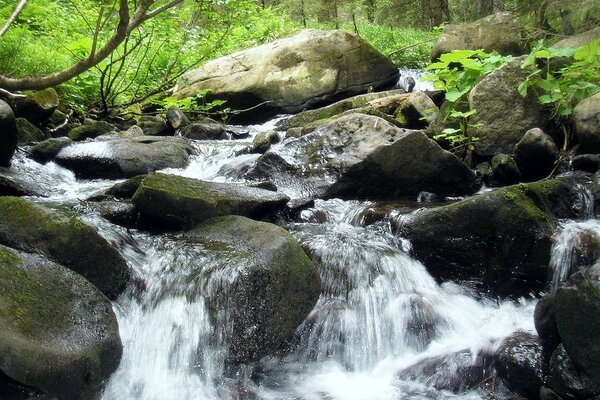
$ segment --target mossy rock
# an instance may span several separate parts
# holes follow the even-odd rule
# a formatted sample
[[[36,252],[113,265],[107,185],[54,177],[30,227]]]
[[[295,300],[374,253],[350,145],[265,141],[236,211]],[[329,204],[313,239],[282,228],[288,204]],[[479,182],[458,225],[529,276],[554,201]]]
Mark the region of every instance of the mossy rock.
[[[32,196],[37,194],[34,190],[16,181],[10,177],[0,175],[0,196]]]
[[[50,138],[51,136],[43,131],[33,124],[24,118],[17,118],[16,121],[18,133],[18,144],[26,144],[34,142],[40,142]]]
[[[142,218],[148,221],[155,221],[158,226],[175,227],[190,227],[212,217],[222,216],[231,214],[252,217],[259,217],[281,210],[289,200],[287,196],[271,191],[228,183],[207,182],[195,179],[159,173],[153,173],[146,176],[142,181],[133,197],[133,202],[137,206]]]
[[[104,135],[117,130],[112,124],[104,121],[97,121],[90,124],[84,124],[74,128],[69,131],[68,136],[71,140],[76,141],[81,141],[86,139],[95,138],[99,136]]]
[[[494,186],[501,186],[514,184],[519,182],[521,174],[516,162],[512,156],[500,153],[493,156],[491,160],[491,166]]]
[[[209,220],[197,228],[184,234],[188,240],[208,242],[214,253],[214,258],[222,260],[221,268],[210,272],[212,281],[208,294],[211,306],[215,311],[227,308],[226,320],[218,320],[219,326],[228,329],[228,361],[235,364],[255,361],[266,355],[273,354],[284,342],[292,337],[295,331],[315,305],[320,293],[320,280],[318,272],[295,239],[284,229],[273,224],[255,221],[239,216],[227,216]]]
[[[118,366],[122,352],[117,322],[109,300],[83,277],[38,255],[23,253],[0,245],[0,372],[16,381],[62,399],[84,400],[95,398],[100,393],[103,383]]]
[[[114,299],[124,290],[129,278],[129,271],[126,263],[117,251],[91,227],[75,218],[69,218],[17,197],[0,197],[0,243],[15,248],[25,251],[40,253],[80,274],[86,278],[108,297]]]
[[[47,88],[39,91],[27,91],[23,93],[27,97],[15,100],[15,113],[18,117],[22,117],[34,123],[43,123],[49,119],[60,104],[60,100],[55,89],[51,88]]]
[[[252,143],[252,151],[256,153],[264,153],[270,148],[272,144],[278,143],[280,139],[278,133],[275,131],[267,131],[257,134]]]
[[[581,201],[580,185],[583,179],[576,177],[568,177],[558,179],[511,186],[485,193],[445,206],[424,210],[407,219],[399,228],[400,235],[410,240],[415,257],[422,262],[433,276],[442,281],[455,280],[475,282],[483,291],[502,296],[520,296],[541,291],[545,286],[547,278],[552,236],[560,218],[574,218],[583,214],[584,206]]]
[[[190,155],[195,152],[189,141],[183,138],[142,136],[133,138],[81,143],[74,144],[63,149],[59,152],[55,159],[58,164],[72,170],[78,177],[91,179],[100,178],[116,179],[123,178],[128,178],[166,168],[182,168],[188,165]]]
[[[18,139],[18,132],[15,117],[12,108],[7,103],[0,99],[0,166],[10,166],[10,161],[17,147]]]
[[[72,140],[67,137],[60,137],[58,138],[51,138],[43,141],[29,148],[29,152],[32,158],[37,161],[41,163],[46,163],[54,159],[59,152],[64,148],[74,143]]]

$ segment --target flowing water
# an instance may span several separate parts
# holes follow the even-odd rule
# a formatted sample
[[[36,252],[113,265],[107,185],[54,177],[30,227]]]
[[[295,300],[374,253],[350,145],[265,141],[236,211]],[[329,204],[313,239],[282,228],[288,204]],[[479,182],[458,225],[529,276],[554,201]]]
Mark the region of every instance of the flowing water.
[[[115,181],[79,181],[68,171],[52,163],[42,166],[19,154],[8,174],[17,180],[34,182],[46,196],[32,199],[52,207],[73,209],[120,250],[132,270],[132,280],[128,290],[113,304],[125,350],[119,369],[108,381],[102,400],[181,400],[204,399],[377,400],[408,399],[485,398],[484,392],[478,389],[455,394],[443,383],[452,379],[452,369],[426,373],[414,368],[412,374],[401,374],[409,367],[433,360],[456,366],[455,357],[461,354],[474,361],[478,353],[494,349],[503,338],[518,330],[532,331],[535,300],[499,301],[482,297],[467,288],[449,282],[438,285],[420,263],[405,253],[410,244],[394,235],[386,218],[367,225],[365,215],[376,206],[371,202],[332,200],[318,201],[292,221],[282,221],[317,263],[322,278],[322,292],[317,304],[297,332],[297,339],[288,354],[266,358],[256,365],[234,368],[226,366],[224,330],[208,317],[207,293],[219,289],[219,279],[236,279],[197,272],[209,270],[219,262],[204,245],[186,242],[181,234],[151,234],[115,226],[100,217],[84,199],[111,186]],[[197,153],[187,168],[165,172],[214,181],[235,181],[256,159],[257,155],[237,155],[246,143],[241,141],[195,142]],[[598,224],[576,223],[572,229],[589,230],[596,240],[600,240]],[[253,133],[273,126],[251,127]],[[567,223],[561,235],[571,229]]]

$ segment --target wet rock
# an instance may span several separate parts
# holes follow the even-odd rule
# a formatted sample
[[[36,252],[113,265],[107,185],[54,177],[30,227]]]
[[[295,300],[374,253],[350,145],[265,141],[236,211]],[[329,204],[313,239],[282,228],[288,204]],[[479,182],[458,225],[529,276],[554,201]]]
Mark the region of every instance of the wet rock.
[[[499,186],[510,185],[519,182],[520,178],[520,171],[514,159],[509,155],[500,153],[492,156],[491,165],[493,182],[495,186]]]
[[[549,176],[553,169],[558,159],[560,152],[553,139],[539,128],[533,128],[526,132],[522,139],[515,145],[514,153],[516,162],[525,181],[532,181],[542,179]]]
[[[510,390],[515,392],[528,398],[537,398],[544,379],[544,363],[542,345],[540,340],[537,336],[523,332],[517,332],[504,340],[501,344],[495,355],[495,365],[498,375],[505,383]]]
[[[227,106],[233,109],[247,109],[269,101],[248,113],[246,117],[255,120],[279,113],[293,113],[342,98],[395,84],[399,75],[397,67],[356,35],[337,30],[325,31],[307,29],[295,35],[211,61],[200,68],[183,75],[174,89],[175,98],[194,97],[200,90],[211,89],[210,98],[227,99]]]
[[[176,227],[188,227],[199,223],[209,218],[231,214],[252,217],[259,217],[281,210],[289,200],[287,196],[271,191],[228,183],[209,182],[188,178],[158,173],[153,173],[144,178],[133,197],[133,201],[141,213],[141,218],[156,222],[159,226]]]
[[[10,161],[17,147],[18,135],[14,113],[10,106],[4,101],[0,100],[0,166],[10,166]]]
[[[512,186],[488,192],[448,205],[420,211],[403,221],[398,233],[410,240],[415,257],[423,263],[431,274],[439,280],[461,280],[478,282],[483,289],[500,296],[519,296],[542,290],[546,281],[551,244],[551,238],[559,218],[571,218],[581,214],[583,207],[580,201],[577,186],[578,178],[567,177],[559,179]]]
[[[29,152],[32,158],[37,161],[41,163],[46,163],[54,159],[59,152],[64,148],[74,143],[70,138],[66,137],[61,137],[59,138],[53,138],[47,139],[29,148]]]
[[[476,154],[483,156],[492,156],[499,153],[511,154],[514,147],[523,137],[528,130],[537,127],[543,127],[548,118],[542,111],[535,95],[530,92],[526,97],[522,97],[517,90],[519,85],[531,72],[531,68],[521,68],[524,57],[514,59],[483,78],[471,91],[469,95],[469,106],[471,110],[476,109],[477,111],[470,119],[470,124],[479,126],[473,130],[473,135],[480,139],[474,144]],[[510,105],[510,118],[507,118],[507,105]]]
[[[580,144],[586,147],[595,149],[600,147],[600,92],[580,102],[575,108],[573,112],[573,118],[575,126],[575,135]]]
[[[256,153],[264,153],[270,148],[272,144],[278,143],[280,139],[278,133],[275,131],[265,131],[267,132],[262,132],[257,135],[254,139],[252,143],[252,151]]]
[[[166,116],[166,121],[169,126],[175,130],[184,128],[191,123],[187,117],[186,117],[184,113],[175,106],[171,106],[167,111]]]
[[[397,109],[394,114],[394,118],[398,121],[401,126],[414,129],[425,128],[437,118],[438,109],[430,97],[423,92],[418,92],[410,95]]]
[[[554,308],[554,294],[547,294],[539,300],[535,307],[534,316],[534,321],[536,330],[543,344],[545,353],[549,357],[554,351],[560,342],[561,341],[556,323]]]
[[[133,125],[125,131],[121,132],[118,136],[124,138],[132,138],[144,136],[144,132],[142,128],[137,125]]]
[[[444,201],[444,197],[434,193],[428,192],[423,191],[418,194],[417,198],[417,202],[422,203],[428,203],[439,202]]]
[[[68,136],[71,140],[76,141],[81,141],[86,139],[95,138],[102,135],[108,134],[112,132],[116,132],[117,130],[113,125],[107,122],[103,121],[93,121],[88,124],[84,124],[74,128],[69,131]]]
[[[56,90],[52,88],[48,88],[40,91],[29,91],[23,92],[27,97],[14,100],[15,113],[17,117],[22,117],[34,123],[42,123],[48,120],[52,115],[59,105],[60,101]]]
[[[138,124],[143,131],[145,136],[172,136],[175,134],[175,130],[167,124],[167,122],[162,118],[154,116],[142,116]]]
[[[86,400],[98,396],[103,383],[118,366],[122,352],[117,323],[110,301],[83,277],[38,255],[30,255],[0,245],[0,371],[16,381],[63,399]]]
[[[18,144],[26,144],[34,142],[40,142],[51,137],[36,126],[24,118],[17,118],[16,122],[18,134]]]
[[[493,356],[482,352],[474,356],[469,350],[464,350],[455,353],[439,356],[427,358],[419,362],[402,370],[396,375],[397,379],[417,381],[433,387],[438,390],[448,390],[455,393],[463,393],[469,390],[483,386],[493,375]]]
[[[220,263],[220,271],[209,271],[219,282],[210,286],[214,288],[209,294],[214,310],[223,310],[227,306],[228,314],[219,326],[228,329],[228,361],[235,364],[255,361],[266,355],[271,354],[290,338],[314,306],[320,294],[320,281],[318,272],[295,239],[285,230],[272,224],[254,221],[240,216],[227,216],[209,220],[196,229],[184,234],[188,239],[209,241],[226,263]]]
[[[124,260],[116,250],[92,228],[75,218],[69,218],[17,197],[0,197],[0,243],[18,249],[43,254],[85,277],[109,298],[113,299],[123,291],[129,278],[128,267]]]
[[[84,178],[107,178],[111,179],[122,178],[127,178],[166,168],[184,168],[189,162],[189,155],[193,153],[193,148],[187,140],[180,138],[162,138],[145,136],[131,139],[116,139],[108,141],[75,144],[62,149],[54,160],[59,164],[74,171],[77,176]]]
[[[574,156],[572,160],[571,165],[574,170],[579,170],[594,173],[600,169],[600,154],[582,154],[580,155]]]
[[[0,196],[29,196],[36,195],[36,192],[20,183],[9,177],[4,176],[0,175]]]
[[[437,332],[437,326],[439,325],[441,318],[431,303],[424,297],[420,295],[414,295],[409,298],[407,310],[408,314],[406,321],[406,336],[402,339],[410,346],[418,351],[422,351],[436,338]]]
[[[191,139],[200,140],[225,140],[230,138],[224,126],[209,118],[207,118],[200,122],[192,123],[181,130],[181,136]]]
[[[123,182],[116,184],[106,191],[106,194],[113,197],[117,199],[131,199],[137,190],[140,185],[142,181],[147,175],[143,174],[130,178]]]
[[[475,172],[477,176],[481,179],[483,183],[491,187],[491,183],[493,179],[493,172],[492,167],[490,162],[482,162],[484,163],[480,163],[475,166]]]
[[[253,179],[274,181],[280,188],[291,185],[295,191],[299,187],[305,189],[300,197],[316,197],[389,198],[415,196],[423,190],[445,195],[454,195],[472,193],[479,187],[475,174],[454,155],[442,149],[422,132],[400,129],[377,117],[360,114],[350,114],[335,119],[318,128],[314,132],[293,140],[287,140],[275,150],[271,149],[258,159],[256,166],[247,175]]]
[[[475,50],[482,49],[487,52],[496,51],[501,54],[518,56],[526,53],[527,51],[525,30],[523,25],[517,21],[511,13],[498,13],[486,17],[471,23],[457,25],[451,24],[445,25],[442,32],[434,46],[431,52],[431,60],[434,61],[438,59],[440,55],[454,50],[465,49]]]
[[[136,206],[130,202],[112,201],[102,201],[93,203],[93,207],[99,212],[102,217],[115,224],[129,228],[134,228],[138,226],[138,212]]]
[[[555,350],[549,363],[549,367],[546,385],[553,391],[565,399],[596,399],[600,394],[600,386],[598,380],[590,377],[576,368],[562,344]]]

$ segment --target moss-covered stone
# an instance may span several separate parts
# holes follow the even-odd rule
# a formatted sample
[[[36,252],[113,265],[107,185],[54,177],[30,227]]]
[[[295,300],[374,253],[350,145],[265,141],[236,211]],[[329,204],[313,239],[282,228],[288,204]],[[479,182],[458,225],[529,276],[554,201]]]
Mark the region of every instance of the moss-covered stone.
[[[32,158],[37,161],[41,163],[45,163],[50,161],[54,159],[57,154],[64,148],[74,143],[73,141],[67,137],[60,137],[58,138],[51,138],[43,141],[29,148],[29,152]]]
[[[221,216],[232,214],[253,217],[259,217],[281,209],[290,200],[287,196],[266,190],[227,183],[210,182],[177,176],[158,173],[152,173],[143,179],[133,197],[133,202],[138,208],[143,218],[165,226],[178,227],[192,226],[212,217]]]
[[[128,281],[129,275],[127,265],[124,260],[115,249],[92,228],[75,218],[69,218],[36,205],[18,197],[0,197],[0,243],[8,246],[26,251],[41,253],[82,275],[110,298],[114,298],[123,291]]]
[[[499,153],[493,156],[491,160],[491,164],[494,186],[501,186],[513,184],[519,182],[521,174],[513,157],[506,154]]]
[[[0,166],[10,166],[10,161],[17,147],[18,137],[18,133],[16,125],[14,113],[10,106],[2,100],[0,100]]]
[[[76,141],[80,141],[91,138],[95,138],[101,135],[107,134],[111,132],[116,131],[115,127],[111,124],[107,122],[103,121],[97,121],[90,124],[84,124],[74,128],[69,131],[68,136],[71,140]]]
[[[22,253],[0,245],[0,371],[19,382],[65,399],[89,399],[98,394],[104,381],[118,366],[122,351],[117,322],[110,301],[84,278],[38,255]]]
[[[60,100],[55,89],[51,88],[47,88],[39,91],[27,91],[23,93],[27,96],[24,98],[15,99],[15,114],[19,117],[25,118],[35,123],[43,123],[49,119],[60,104]]]
[[[51,136],[43,131],[33,124],[24,118],[17,118],[16,121],[18,133],[18,144],[26,144],[34,142],[40,142],[50,138]]]
[[[411,241],[416,258],[423,262],[432,275],[441,280],[464,280],[478,283],[481,288],[494,294],[519,296],[542,290],[546,283],[552,236],[559,218],[574,218],[583,213],[578,186],[580,180],[576,178],[562,178],[553,180],[511,186],[474,196],[456,203],[423,211],[407,219],[400,227],[400,234]]]
[[[209,296],[213,309],[220,310],[227,308],[228,314],[225,321],[219,321],[220,325],[229,329],[228,360],[233,363],[248,363],[275,352],[285,340],[290,339],[297,328],[315,305],[320,293],[320,279],[317,271],[298,243],[287,231],[273,224],[255,221],[239,216],[226,216],[206,221],[202,226],[185,234],[187,239],[202,240],[210,244],[216,258],[224,260],[219,270],[211,271],[213,282]]]
[[[256,153],[264,153],[270,148],[272,144],[279,142],[279,134],[275,131],[267,131],[263,132],[260,132],[254,139],[252,143],[252,151]]]

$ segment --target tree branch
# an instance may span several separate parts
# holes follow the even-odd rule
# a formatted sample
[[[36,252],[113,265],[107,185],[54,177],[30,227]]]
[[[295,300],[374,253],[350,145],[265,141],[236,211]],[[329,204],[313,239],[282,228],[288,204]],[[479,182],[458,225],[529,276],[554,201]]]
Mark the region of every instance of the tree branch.
[[[27,0],[21,0],[17,5],[12,13],[4,25],[0,30],[0,37],[4,35],[11,25],[21,12],[25,6],[27,2]]]

